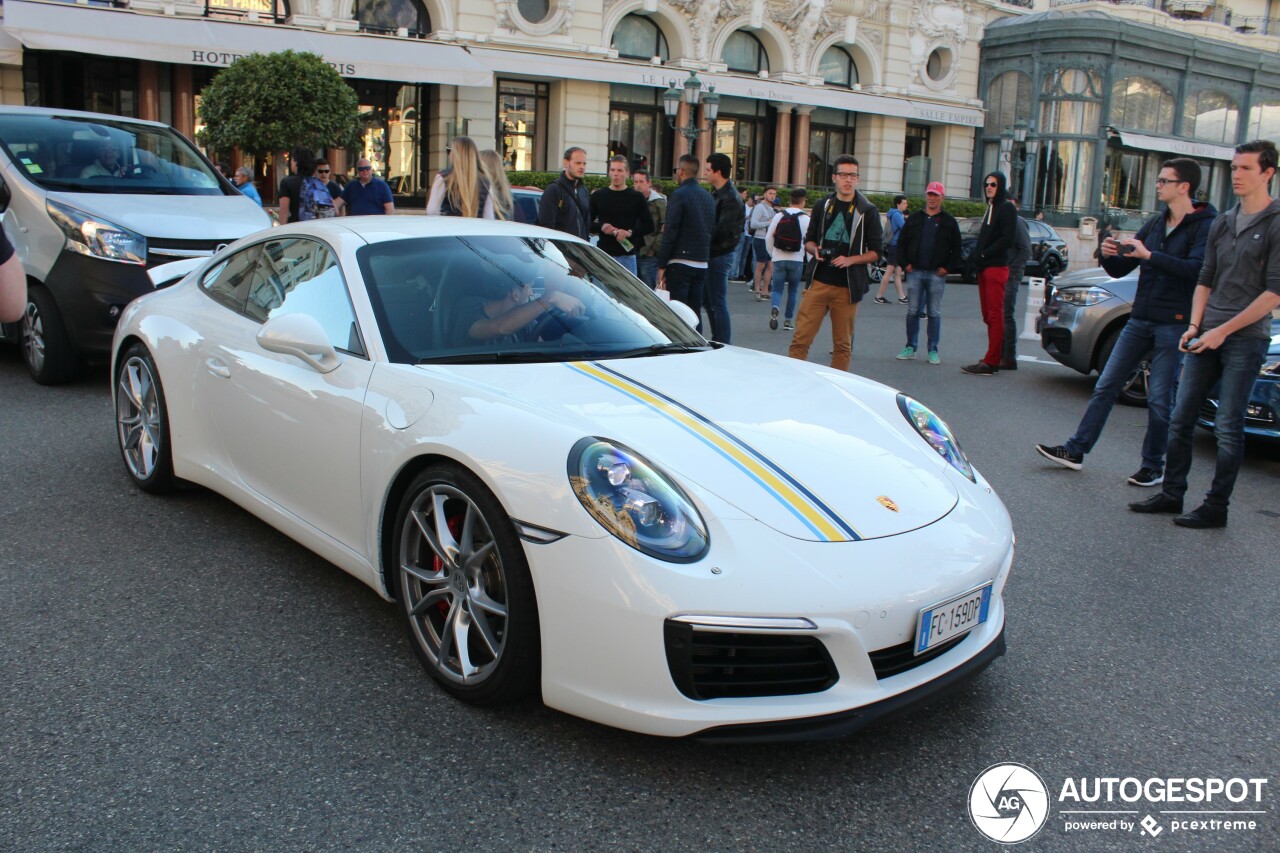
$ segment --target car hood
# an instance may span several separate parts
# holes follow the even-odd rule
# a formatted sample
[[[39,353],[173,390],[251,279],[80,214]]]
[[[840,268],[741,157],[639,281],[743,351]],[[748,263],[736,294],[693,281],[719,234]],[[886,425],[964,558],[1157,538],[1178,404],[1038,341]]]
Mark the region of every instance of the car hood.
[[[510,402],[520,398],[552,420],[572,420],[582,433],[624,444],[684,484],[695,484],[783,534],[810,541],[846,541],[895,535],[925,526],[948,514],[958,501],[957,483],[962,481],[915,431],[898,409],[895,391],[877,383],[798,361],[731,347],[703,353],[558,364],[518,365],[494,369],[459,368],[459,373],[483,369],[483,384]]]
[[[270,219],[263,209],[245,196],[172,195],[111,193],[78,193],[50,192],[48,198],[71,206],[91,215],[136,232],[146,237],[176,240],[223,240],[229,242],[270,226]]]

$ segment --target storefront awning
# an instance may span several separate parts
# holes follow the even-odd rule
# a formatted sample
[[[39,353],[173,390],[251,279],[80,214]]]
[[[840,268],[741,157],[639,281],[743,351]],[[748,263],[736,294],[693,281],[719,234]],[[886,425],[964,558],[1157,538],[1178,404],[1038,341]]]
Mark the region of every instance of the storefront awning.
[[[318,54],[344,77],[383,80],[407,83],[433,83],[466,86],[487,86],[492,84],[492,73],[458,46],[362,34],[337,34],[276,25],[167,16],[68,4],[5,0],[3,28],[29,49],[66,51],[192,65],[224,67],[242,55],[290,50]]]
[[[934,103],[828,87],[817,87],[730,75],[699,72],[698,77],[707,86],[714,86],[717,94],[905,118],[912,121],[980,127],[985,121],[984,111],[972,107]],[[685,69],[647,65],[618,60],[546,56],[488,48],[473,48],[471,54],[488,68],[496,72],[531,74],[553,78],[648,86],[665,89],[674,81],[678,88],[690,73]]]
[[[0,29],[0,65],[22,65],[22,44],[12,36],[2,29]]]
[[[1195,158],[1231,161],[1234,155],[1234,147],[1172,138],[1151,136],[1113,129],[1109,129],[1111,134],[1120,140],[1123,146],[1153,153],[1172,154]]]

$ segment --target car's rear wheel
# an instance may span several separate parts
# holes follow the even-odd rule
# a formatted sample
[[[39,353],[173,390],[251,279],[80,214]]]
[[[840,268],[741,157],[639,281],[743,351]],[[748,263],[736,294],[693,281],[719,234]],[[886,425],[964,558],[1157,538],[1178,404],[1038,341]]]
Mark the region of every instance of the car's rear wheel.
[[[165,397],[152,356],[142,344],[133,344],[119,360],[115,378],[115,401],[118,441],[127,472],[137,487],[152,493],[163,493],[173,490],[176,484],[173,469],[169,427]]]
[[[1143,356],[1138,365],[1124,381],[1116,400],[1125,405],[1143,407],[1147,405],[1150,374],[1150,362],[1152,353],[1149,349]],[[1099,355],[1098,368],[1099,374],[1104,369],[1119,338],[1120,329],[1109,335]]]
[[[398,561],[396,571],[401,613],[421,663],[446,691],[461,699],[478,704],[508,702],[531,694],[540,678],[540,644],[537,605],[528,564],[516,532],[494,495],[471,473],[451,463],[430,467],[415,478],[399,505],[395,531]]]
[[[28,304],[21,323],[21,347],[23,359],[30,374],[37,383],[45,385],[62,384],[73,377],[76,365],[76,355],[72,347],[59,309],[51,294],[42,286],[31,286],[28,293]]]
[[[874,264],[868,265],[868,274],[870,282],[874,284],[880,283],[883,279],[887,264],[883,261]]]

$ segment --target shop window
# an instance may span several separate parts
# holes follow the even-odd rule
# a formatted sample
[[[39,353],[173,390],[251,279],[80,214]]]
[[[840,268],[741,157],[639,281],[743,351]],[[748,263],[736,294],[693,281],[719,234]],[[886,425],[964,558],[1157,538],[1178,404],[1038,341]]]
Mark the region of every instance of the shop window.
[[[423,113],[423,88],[416,85],[372,80],[348,80],[358,94],[361,126],[360,145],[348,160],[348,167],[354,169],[356,159],[364,157],[370,160],[375,175],[386,181],[392,190],[397,206],[424,206],[426,185],[421,147],[422,133],[420,118]]]
[[[355,0],[355,17],[360,23],[362,31],[385,34],[394,34],[401,29],[407,30],[409,35],[417,37],[425,36],[433,30],[428,12],[421,0]]]
[[[839,155],[854,152],[856,114],[832,109],[815,109],[810,116],[809,150],[806,178],[807,185],[818,187],[829,187],[832,182],[832,163]]]
[[[912,196],[923,196],[930,179],[931,163],[930,155],[931,126],[907,124],[904,152],[903,191]]]
[[[1182,135],[1216,143],[1235,144],[1239,129],[1239,108],[1235,101],[1222,92],[1207,90],[1187,98],[1184,109]]]
[[[1171,92],[1159,83],[1149,78],[1138,76],[1132,76],[1117,81],[1113,86],[1111,98],[1111,116],[1110,123],[1113,127],[1168,135],[1173,133],[1174,98]]]
[[[719,113],[713,133],[712,150],[728,155],[733,165],[732,179],[739,182],[766,182],[764,159],[765,146],[771,141],[766,138],[766,103],[753,99],[725,96],[721,98]]]
[[[1093,101],[1065,100],[1044,100],[1041,105],[1040,129],[1042,134],[1055,135],[1096,135],[1099,127],[1101,110],[1101,103]]]
[[[1154,182],[1165,155],[1161,155],[1119,148],[1108,149],[1104,177],[1104,189],[1105,203],[1108,208],[1137,211],[1152,210],[1156,205]]]
[[[83,54],[27,50],[23,52],[24,93],[26,105],[97,112],[128,117],[137,117],[138,60],[96,57]]]
[[[1272,101],[1260,104],[1256,104],[1251,108],[1247,138],[1250,140],[1265,139],[1280,143],[1280,101]]]
[[[520,171],[543,170],[547,168],[546,144],[549,86],[545,83],[500,79],[496,82],[498,89],[497,118],[501,147],[500,151],[507,168]]]
[[[1032,80],[1028,74],[1018,71],[1010,71],[999,75],[989,84],[985,104],[987,115],[984,136],[998,136],[1004,129],[1013,127],[1017,120],[1029,121],[1031,116],[1032,96]]]
[[[1056,209],[1066,211],[1083,211],[1091,209],[1094,205],[1091,186],[1093,172],[1094,142],[1083,140],[1055,140],[1047,140],[1041,147],[1037,163],[1034,207]]]
[[[617,50],[620,57],[649,61],[655,56],[665,63],[669,58],[669,50],[666,38],[659,27],[649,18],[636,14],[629,14],[622,19],[613,33],[612,47]]]
[[[725,45],[722,58],[730,71],[756,74],[769,71],[768,57],[763,45],[757,37],[743,30],[738,30],[731,34]]]
[[[851,88],[859,83],[857,67],[850,54],[844,48],[837,46],[831,46],[823,55],[819,64],[818,71],[826,84]]]
[[[629,169],[646,168],[655,177],[666,177],[671,171],[670,155],[673,132],[668,128],[660,101],[661,90],[642,86],[612,85],[611,90],[609,156],[622,155],[628,157]]]

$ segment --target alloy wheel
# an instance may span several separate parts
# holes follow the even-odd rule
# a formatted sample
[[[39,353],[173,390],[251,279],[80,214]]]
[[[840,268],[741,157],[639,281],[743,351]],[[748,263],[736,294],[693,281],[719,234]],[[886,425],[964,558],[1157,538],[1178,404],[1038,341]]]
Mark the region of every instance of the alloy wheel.
[[[42,315],[34,302],[29,300],[22,320],[21,333],[21,343],[23,354],[29,368],[33,374],[40,373],[44,367],[46,356],[46,348],[44,336]]]
[[[163,434],[161,404],[155,379],[148,363],[142,357],[134,356],[128,359],[119,373],[119,383],[117,399],[117,415],[119,438],[125,461],[136,480],[147,480],[155,472],[162,448]]]

